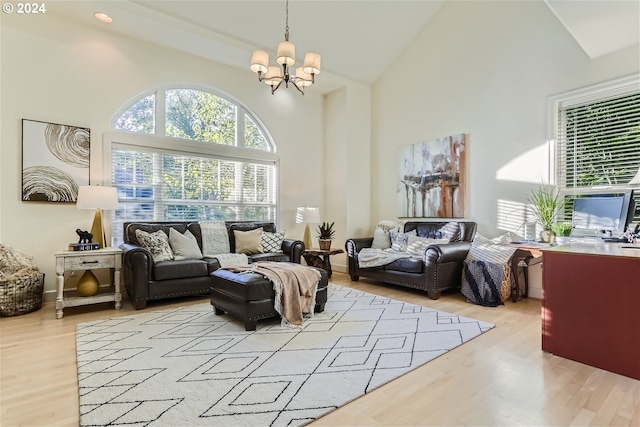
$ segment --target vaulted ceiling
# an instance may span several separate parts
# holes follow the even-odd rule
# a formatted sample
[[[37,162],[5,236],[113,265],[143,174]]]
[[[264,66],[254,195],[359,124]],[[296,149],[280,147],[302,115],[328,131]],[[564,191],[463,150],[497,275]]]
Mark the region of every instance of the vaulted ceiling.
[[[220,0],[198,1],[121,0],[117,1],[57,1],[47,3],[50,11],[95,25],[103,25],[92,17],[97,10],[113,16],[113,22],[104,28],[112,31],[146,40],[231,65],[247,68],[252,50],[262,49],[274,55],[277,44],[284,39],[285,19],[285,0],[224,1]],[[300,60],[308,50],[322,54],[322,69],[332,75],[324,84],[319,84],[313,89],[325,92],[332,90],[341,77],[369,85],[374,83],[430,21],[447,0],[355,0],[345,1],[323,0],[291,0],[289,4],[289,24],[292,42],[296,45],[297,56]],[[595,58],[624,48],[640,45],[640,0],[543,0],[590,57]]]

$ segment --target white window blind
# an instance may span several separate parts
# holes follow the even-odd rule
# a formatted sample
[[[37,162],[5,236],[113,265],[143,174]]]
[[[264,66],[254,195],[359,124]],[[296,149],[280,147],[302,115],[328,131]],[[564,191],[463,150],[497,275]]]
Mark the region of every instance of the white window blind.
[[[239,220],[276,221],[278,162],[274,146],[257,120],[241,105],[214,93],[196,89],[171,89],[157,91],[134,101],[117,115],[112,124],[113,128],[124,132],[111,140],[111,185],[118,189],[119,207],[112,217],[112,242],[115,246],[121,242],[124,221],[166,221]]]
[[[557,160],[556,167],[556,181],[561,194],[565,197],[565,219],[570,219],[573,198],[580,195],[621,193],[631,188],[629,183],[640,167],[640,87],[637,76],[609,86],[601,85],[599,87],[559,97],[555,103],[556,125],[555,132]],[[636,203],[640,202],[640,189],[636,193]]]

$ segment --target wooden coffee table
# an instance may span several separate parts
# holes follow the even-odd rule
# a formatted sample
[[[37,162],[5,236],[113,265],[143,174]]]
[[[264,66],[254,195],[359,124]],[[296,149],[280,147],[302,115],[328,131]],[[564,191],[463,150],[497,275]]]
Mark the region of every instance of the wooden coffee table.
[[[340,249],[325,250],[314,248],[305,249],[303,256],[307,264],[307,265],[315,267],[320,268],[326,271],[329,278],[332,276],[332,270],[330,260],[330,256],[337,254],[344,253],[344,250]]]

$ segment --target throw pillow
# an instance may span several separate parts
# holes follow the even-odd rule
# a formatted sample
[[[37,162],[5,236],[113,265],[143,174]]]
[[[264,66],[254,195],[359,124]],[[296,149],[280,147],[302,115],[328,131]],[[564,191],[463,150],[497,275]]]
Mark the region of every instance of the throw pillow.
[[[171,260],[175,257],[170,246],[168,237],[164,231],[160,230],[153,233],[149,233],[138,229],[135,232],[137,240],[140,242],[141,246],[149,250],[153,258],[154,262],[158,262]]]
[[[373,242],[371,247],[375,249],[389,249],[392,245],[391,239],[389,231],[385,231],[382,227],[376,227],[374,230]]]
[[[263,253],[262,246],[262,240],[263,228],[261,227],[253,230],[245,231],[233,230],[235,239],[236,253],[243,253],[249,255]]]
[[[451,221],[444,225],[438,232],[438,237],[443,238],[449,239],[449,242],[457,242],[462,240],[462,236],[460,226],[458,222]]]
[[[393,230],[389,231],[392,245],[391,246],[391,250],[398,252],[405,252],[407,248],[408,240],[409,236],[413,235],[413,236],[417,235],[416,230],[411,230],[410,232],[404,233]]]
[[[265,253],[283,253],[282,246],[284,238],[285,230],[273,233],[269,232],[263,232],[261,239],[262,251]]]
[[[169,234],[169,243],[174,255],[174,260],[197,259],[202,259],[202,253],[198,245],[196,237],[188,230],[183,234],[171,227]]]
[[[205,257],[215,257],[215,255],[223,253],[229,253],[230,251],[229,237],[226,225],[224,221],[201,221],[200,223],[202,238],[202,246],[203,244],[202,252]]]
[[[413,255],[417,255],[421,256],[425,254],[425,251],[428,246],[432,244],[438,244],[449,243],[449,239],[440,239],[424,238],[413,235],[408,237],[407,247],[406,251]]]

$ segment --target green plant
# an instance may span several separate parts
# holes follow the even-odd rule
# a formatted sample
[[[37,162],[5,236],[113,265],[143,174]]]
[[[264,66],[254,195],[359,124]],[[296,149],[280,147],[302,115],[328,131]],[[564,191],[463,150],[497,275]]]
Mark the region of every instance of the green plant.
[[[560,196],[556,187],[544,184],[531,192],[528,200],[530,204],[534,214],[545,230],[551,230],[553,225],[556,221],[557,215],[561,211],[564,204],[564,200]]]
[[[333,222],[330,224],[327,222],[323,222],[322,224],[318,225],[318,238],[324,240],[329,240],[334,238],[335,232],[333,229],[335,222]]]
[[[557,223],[553,225],[552,229],[556,234],[557,236],[564,237],[568,237],[571,235],[572,227],[571,223]]]

